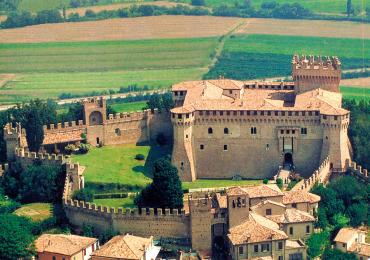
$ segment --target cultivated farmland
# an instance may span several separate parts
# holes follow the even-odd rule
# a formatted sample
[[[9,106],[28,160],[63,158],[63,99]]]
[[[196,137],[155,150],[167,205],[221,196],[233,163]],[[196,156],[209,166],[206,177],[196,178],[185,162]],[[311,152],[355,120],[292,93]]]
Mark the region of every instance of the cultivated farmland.
[[[0,103],[10,103],[35,97],[46,98],[51,97],[55,98],[62,93],[72,93],[79,94],[118,88],[129,84],[148,85],[153,88],[169,87],[173,83],[185,80],[200,79],[205,72],[218,42],[218,38],[199,38],[195,39],[168,39],[154,40],[89,42],[69,43],[11,44],[0,44],[0,73],[16,72],[16,76],[0,89]]]
[[[149,17],[112,19],[97,21],[69,23],[47,24],[37,25],[14,29],[6,29],[0,30],[0,43],[19,43],[42,42],[63,42],[86,41],[128,40],[139,39],[178,38],[188,38],[203,37],[220,36],[228,32],[242,21],[242,19],[236,18],[232,18],[205,16],[153,16]]]
[[[290,75],[291,69],[291,58],[294,53],[300,54],[331,55],[339,56],[342,62],[342,69],[361,68],[364,63],[366,67],[370,67],[370,53],[366,51],[370,43],[370,39],[364,41],[365,48],[362,50],[363,42],[361,39],[330,38],[316,37],[301,37],[270,35],[234,35],[226,41],[223,51],[216,64],[204,78],[216,78],[222,75],[229,78],[240,79],[248,79],[265,78]]]
[[[257,34],[280,35],[303,36],[334,37],[335,38],[361,38],[370,39],[370,24],[341,21],[310,20],[298,20],[276,19],[250,18],[252,19],[247,19],[243,26],[240,27],[236,33],[249,34]]]

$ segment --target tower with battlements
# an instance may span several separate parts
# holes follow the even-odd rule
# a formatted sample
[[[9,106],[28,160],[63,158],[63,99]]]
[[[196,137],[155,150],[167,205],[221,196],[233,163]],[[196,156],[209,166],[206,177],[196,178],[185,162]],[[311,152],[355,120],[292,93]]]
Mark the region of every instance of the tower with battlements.
[[[339,83],[341,79],[341,63],[337,57],[328,57],[322,58],[321,56],[315,57],[311,55],[307,57],[304,55],[302,56],[294,55],[292,61],[292,75],[295,85],[295,91],[297,94],[319,88],[333,92],[339,92]]]

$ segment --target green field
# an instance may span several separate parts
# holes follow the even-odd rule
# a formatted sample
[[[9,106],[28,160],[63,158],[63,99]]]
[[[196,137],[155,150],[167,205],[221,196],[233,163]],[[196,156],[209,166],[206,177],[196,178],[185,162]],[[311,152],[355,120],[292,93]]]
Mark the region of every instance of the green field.
[[[23,206],[14,212],[14,214],[31,218],[34,221],[42,221],[52,216],[52,205],[48,203],[33,203],[29,204],[21,205]]]
[[[329,55],[334,55],[339,57],[342,63],[342,69],[346,69],[361,68],[363,64],[363,54],[366,68],[370,66],[370,52],[362,51],[362,39],[326,38],[320,37],[285,36],[275,35],[234,35],[227,40],[223,50],[216,64],[204,78],[217,78],[222,75],[228,78],[241,79],[247,79],[264,78],[290,75],[291,71],[291,59],[293,54],[310,54],[326,56]],[[364,40],[365,47],[370,45],[370,40]]]
[[[341,86],[340,89],[341,93],[342,93],[344,98],[349,99],[355,99],[356,101],[365,100],[370,100],[370,88],[351,87]]]
[[[115,111],[120,112],[125,112],[140,111],[147,108],[147,102],[145,101],[142,101],[138,102],[122,103],[118,103],[112,104],[112,107]]]
[[[25,100],[35,97],[45,98],[49,97],[54,98],[64,92],[79,94],[118,88],[129,84],[148,85],[153,88],[168,87],[173,83],[185,80],[200,79],[205,72],[211,60],[212,54],[217,45],[217,38],[197,38],[195,39],[170,39],[123,41],[109,41],[66,43],[5,44],[0,44],[0,73],[15,73],[16,77],[0,89],[0,103],[7,103]]]
[[[108,199],[96,199],[92,202],[98,205],[102,205],[107,206],[118,208],[119,207],[125,208],[127,207],[131,208],[135,207],[134,200],[134,198],[129,197],[127,198]]]
[[[305,7],[316,13],[340,14],[344,14],[346,11],[346,6],[347,0],[275,0],[276,3],[283,4],[288,3],[290,4],[295,3],[299,3]],[[216,7],[222,5],[234,5],[235,2],[242,3],[246,2],[243,0],[205,0],[207,6]],[[368,0],[352,0],[352,4],[356,8],[360,10],[365,10],[368,4]],[[252,5],[258,8],[260,7],[262,3],[267,2],[272,2],[268,0],[251,0]],[[183,0],[183,2],[191,3],[191,0]]]

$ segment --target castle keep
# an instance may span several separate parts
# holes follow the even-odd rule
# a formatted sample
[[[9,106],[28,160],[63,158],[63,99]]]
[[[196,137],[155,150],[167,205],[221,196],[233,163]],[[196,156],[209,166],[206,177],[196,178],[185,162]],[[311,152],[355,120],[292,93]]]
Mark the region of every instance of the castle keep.
[[[172,157],[172,163],[178,168],[180,176],[184,181],[193,181],[199,178],[212,178],[229,179],[235,176],[246,178],[270,178],[278,171],[279,166],[294,165],[296,172],[307,178],[329,155],[331,162],[330,167],[340,171],[344,168],[346,159],[350,159],[350,144],[347,133],[349,122],[349,111],[342,108],[342,96],[339,92],[339,84],[341,76],[341,64],[337,57],[324,58],[309,56],[294,56],[292,62],[292,75],[294,82],[259,82],[230,80],[226,79],[194,81],[177,84],[172,87],[173,99],[177,106],[170,111],[174,134],[174,145]]]

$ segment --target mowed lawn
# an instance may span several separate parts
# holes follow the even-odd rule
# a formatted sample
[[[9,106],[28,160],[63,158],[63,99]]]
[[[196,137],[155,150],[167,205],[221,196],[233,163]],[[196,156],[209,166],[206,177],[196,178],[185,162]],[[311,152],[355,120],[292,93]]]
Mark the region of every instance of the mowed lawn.
[[[47,219],[52,216],[52,205],[49,203],[32,203],[28,204],[25,204],[13,213],[19,216],[29,217],[30,218],[34,221],[42,221]]]
[[[0,44],[0,73],[16,73],[16,77],[0,89],[0,102],[4,103],[17,101],[34,97],[47,98],[55,98],[62,93],[76,93],[80,94],[118,88],[129,84],[148,85],[153,88],[167,87],[176,82],[187,80],[200,79],[206,70],[218,41],[216,37],[209,38],[181,39],[138,40],[130,41],[110,41],[61,43]]]
[[[231,37],[226,41],[224,48],[215,66],[205,76],[205,78],[217,78],[221,75],[228,78],[241,79],[260,79],[272,77],[287,76],[291,75],[291,60],[293,54],[305,55],[338,56],[342,63],[342,70],[360,68],[365,64],[366,68],[370,66],[370,52],[367,51],[370,45],[370,40],[364,40],[364,42],[360,39],[314,37],[271,35],[242,35],[238,34]],[[365,47],[363,50],[363,42]]]

